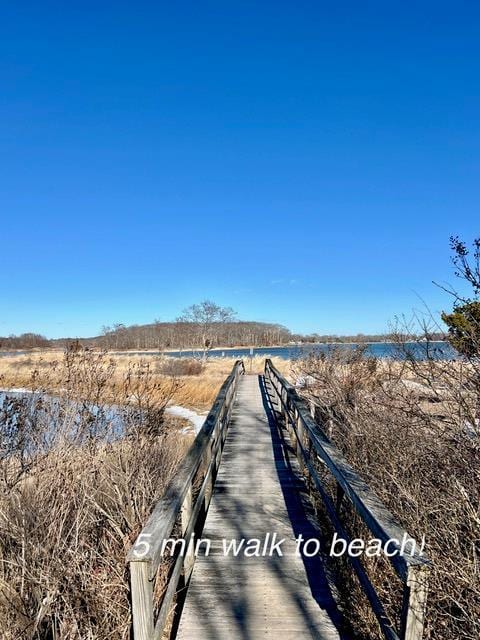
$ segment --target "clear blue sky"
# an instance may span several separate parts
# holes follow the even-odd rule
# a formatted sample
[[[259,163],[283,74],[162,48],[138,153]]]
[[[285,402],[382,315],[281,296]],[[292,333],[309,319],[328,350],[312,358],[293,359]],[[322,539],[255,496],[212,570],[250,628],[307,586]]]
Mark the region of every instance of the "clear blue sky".
[[[46,2],[2,3],[0,23],[0,287],[0,335],[35,330],[50,336],[97,334],[102,325],[172,319],[188,304],[207,298],[234,307],[242,318],[282,322],[293,330],[339,333],[384,331],[392,317],[421,307],[423,298],[435,312],[450,302],[430,281],[453,281],[448,242],[453,232],[469,240],[480,233],[480,4],[473,2],[183,2]]]

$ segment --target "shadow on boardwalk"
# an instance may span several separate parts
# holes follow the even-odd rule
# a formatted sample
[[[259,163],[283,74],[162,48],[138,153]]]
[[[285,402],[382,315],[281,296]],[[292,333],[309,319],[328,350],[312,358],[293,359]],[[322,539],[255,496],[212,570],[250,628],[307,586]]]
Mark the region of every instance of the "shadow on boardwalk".
[[[277,409],[268,390],[264,376],[259,376],[259,383],[265,410],[270,428],[275,464],[288,515],[296,538],[300,536],[305,540],[313,539],[322,540],[322,534],[315,520],[315,512],[306,491],[306,486],[301,476],[297,460],[285,431],[279,424]],[[325,571],[323,555],[306,556],[303,552],[303,545],[300,549],[301,556],[311,593],[320,607],[326,611],[338,629],[342,627],[342,618],[332,595]]]
[[[296,460],[289,454],[289,444],[277,423],[274,409],[262,376],[245,376],[240,384],[224,449],[223,455],[202,537],[211,540],[210,554],[198,555],[176,633],[178,640],[255,640],[313,638],[331,640],[347,637],[340,633],[341,619],[328,585],[321,557],[295,556],[295,538],[301,535],[306,539],[319,538],[320,534],[313,520],[313,512],[306,499],[304,483],[299,474]],[[276,555],[264,557],[226,556],[223,551],[223,540],[264,539],[266,534],[275,532],[286,540],[282,557]]]

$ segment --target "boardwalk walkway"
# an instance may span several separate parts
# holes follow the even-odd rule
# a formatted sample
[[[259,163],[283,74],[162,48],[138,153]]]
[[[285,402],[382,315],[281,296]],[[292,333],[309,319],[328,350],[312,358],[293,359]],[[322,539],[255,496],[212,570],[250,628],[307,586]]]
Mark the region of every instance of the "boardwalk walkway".
[[[180,640],[254,640],[313,638],[331,640],[341,637],[333,621],[339,622],[320,558],[309,559],[295,554],[295,538],[301,534],[307,539],[320,536],[309,513],[295,457],[290,455],[276,424],[262,376],[241,376],[221,463],[202,536],[212,541],[211,554],[196,559],[176,637]],[[263,541],[266,535],[274,533],[285,541],[282,545],[283,556],[246,558],[242,553],[237,558],[223,554],[222,540],[258,538]]]

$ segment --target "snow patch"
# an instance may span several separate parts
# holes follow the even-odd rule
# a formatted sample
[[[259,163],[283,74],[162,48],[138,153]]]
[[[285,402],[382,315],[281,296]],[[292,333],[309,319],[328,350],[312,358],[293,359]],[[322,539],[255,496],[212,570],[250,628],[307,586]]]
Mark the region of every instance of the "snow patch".
[[[171,415],[189,420],[192,424],[194,428],[196,434],[198,434],[202,427],[206,419],[206,415],[201,415],[190,409],[177,405],[172,405],[166,408],[166,412]]]
[[[304,375],[306,376],[298,376],[295,381],[295,387],[298,388],[305,388],[311,386],[316,382],[315,378],[309,375]]]

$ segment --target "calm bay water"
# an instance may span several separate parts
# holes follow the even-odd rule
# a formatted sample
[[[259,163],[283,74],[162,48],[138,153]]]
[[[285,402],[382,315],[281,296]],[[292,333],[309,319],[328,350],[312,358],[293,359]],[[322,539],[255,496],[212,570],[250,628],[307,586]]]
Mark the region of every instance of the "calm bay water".
[[[288,345],[280,347],[265,347],[253,349],[253,355],[263,357],[279,357],[283,359],[301,359],[312,353],[327,353],[335,349],[353,350],[359,345],[352,343],[319,343],[304,345]],[[455,351],[448,343],[441,341],[435,342],[416,342],[406,343],[407,351],[418,359],[425,359],[427,354],[436,359],[454,359],[457,355]],[[382,358],[403,359],[405,355],[396,344],[387,342],[365,344],[367,355]],[[172,357],[181,357],[186,358],[199,357],[202,352],[197,350],[170,351],[166,352],[158,351],[116,351],[117,354],[124,355],[158,356],[163,354]],[[246,358],[250,356],[250,348],[239,348],[235,349],[212,349],[209,353],[209,357],[217,357]],[[0,351],[0,357],[6,357],[24,354],[28,351],[18,351],[12,352]]]
[[[279,347],[253,348],[253,355],[265,358],[275,356],[284,359],[301,359],[312,353],[327,353],[335,349],[354,350],[358,345],[352,343],[346,344],[323,344],[295,345],[290,345]],[[418,342],[413,342],[406,345],[409,353],[417,359],[424,359],[428,355],[437,359],[452,359],[456,357],[456,353],[447,342],[432,342],[428,343]],[[397,344],[386,342],[365,344],[367,355],[384,358],[399,359],[405,358],[405,352],[401,352]],[[209,357],[223,357],[246,358],[250,356],[250,348],[239,348],[235,349],[212,349],[209,353]],[[164,354],[173,357],[181,357],[188,358],[201,356],[201,351],[184,350],[169,352]],[[119,353],[157,356],[162,352],[134,352],[116,352]]]

